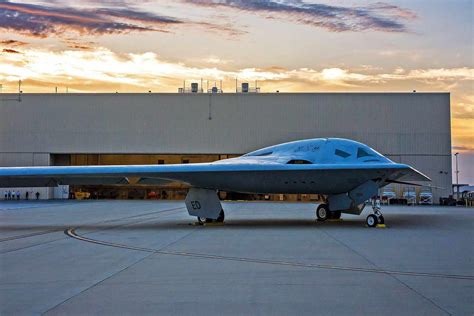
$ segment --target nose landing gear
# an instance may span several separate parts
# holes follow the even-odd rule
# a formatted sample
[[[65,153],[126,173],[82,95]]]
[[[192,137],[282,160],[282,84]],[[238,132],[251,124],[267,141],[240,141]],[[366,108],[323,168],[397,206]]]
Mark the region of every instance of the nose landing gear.
[[[379,225],[385,225],[384,218],[381,212],[380,201],[381,200],[377,199],[372,201],[372,207],[374,214],[372,214],[368,215],[366,219],[366,223],[368,227],[376,227]]]

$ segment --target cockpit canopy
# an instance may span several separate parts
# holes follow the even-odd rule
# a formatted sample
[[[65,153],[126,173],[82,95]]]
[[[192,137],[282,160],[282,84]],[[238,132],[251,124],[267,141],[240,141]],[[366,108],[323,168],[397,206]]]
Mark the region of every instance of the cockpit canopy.
[[[242,157],[260,157],[266,160],[273,160],[277,159],[280,162],[290,164],[314,164],[335,163],[339,164],[348,163],[382,163],[391,162],[389,159],[366,145],[352,140],[337,138],[320,138],[291,142],[273,146],[251,152]]]

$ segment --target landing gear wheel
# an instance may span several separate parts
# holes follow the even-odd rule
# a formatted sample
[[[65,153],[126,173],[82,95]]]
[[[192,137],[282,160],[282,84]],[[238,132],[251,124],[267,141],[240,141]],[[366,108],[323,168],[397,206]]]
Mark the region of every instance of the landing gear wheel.
[[[204,225],[207,221],[207,218],[198,216],[197,218],[200,225]]]
[[[222,208],[217,219],[216,218],[216,222],[221,223],[223,223],[225,218],[225,214],[223,209]]]
[[[384,219],[383,215],[380,215],[378,218],[378,224],[382,224],[380,225],[384,224]]]
[[[324,221],[328,219],[330,212],[327,204],[320,204],[317,209],[316,214],[318,221]]]
[[[378,223],[378,220],[376,215],[372,214],[368,215],[366,219],[366,223],[368,227],[376,227]]]

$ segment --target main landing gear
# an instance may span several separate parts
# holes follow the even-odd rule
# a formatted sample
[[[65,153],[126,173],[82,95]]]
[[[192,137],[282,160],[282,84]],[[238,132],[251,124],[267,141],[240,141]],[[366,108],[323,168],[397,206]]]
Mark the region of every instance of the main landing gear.
[[[339,219],[341,216],[341,212],[339,211],[330,211],[328,205],[323,203],[319,205],[316,211],[317,220],[320,221],[324,221],[328,219]]]
[[[375,199],[372,203],[373,214],[368,215],[366,219],[366,223],[368,227],[377,227],[377,225],[384,225],[384,218],[380,210],[380,201]],[[316,211],[317,221],[325,221],[329,219],[339,219],[341,216],[341,211],[330,211],[328,204],[323,203],[318,206]]]
[[[197,218],[199,223],[199,224],[203,225],[206,223],[223,223],[225,218],[225,214],[223,209],[222,208],[217,219],[212,219],[198,216]]]
[[[372,214],[368,215],[366,219],[366,223],[368,227],[375,227],[380,224],[380,225],[384,225],[384,218],[380,210],[381,209],[380,204],[380,200],[377,199],[372,201],[372,207],[374,214]]]

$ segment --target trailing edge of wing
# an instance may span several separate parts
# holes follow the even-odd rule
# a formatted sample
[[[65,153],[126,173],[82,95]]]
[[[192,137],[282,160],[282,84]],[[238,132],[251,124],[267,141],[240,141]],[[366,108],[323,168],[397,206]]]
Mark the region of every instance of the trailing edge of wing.
[[[405,168],[401,170],[396,179],[391,179],[389,180],[394,180],[402,182],[403,181],[432,181],[430,178],[421,172],[405,164]]]
[[[384,181],[388,183],[401,184],[407,185],[418,186],[422,186],[421,184],[413,183],[405,182],[403,181],[389,180]]]
[[[174,182],[174,181],[169,180],[160,178],[148,177],[142,177],[135,183],[139,184],[148,185],[165,185]]]
[[[102,177],[90,176],[54,177],[36,176],[16,177],[0,177],[0,187],[54,187],[60,185],[107,185],[128,184],[129,182],[126,177]]]
[[[392,180],[388,180],[385,182],[390,183],[401,184],[415,186],[426,187],[440,189],[446,189],[443,187],[436,186],[430,185],[421,184],[417,183],[413,183],[401,181]]]

